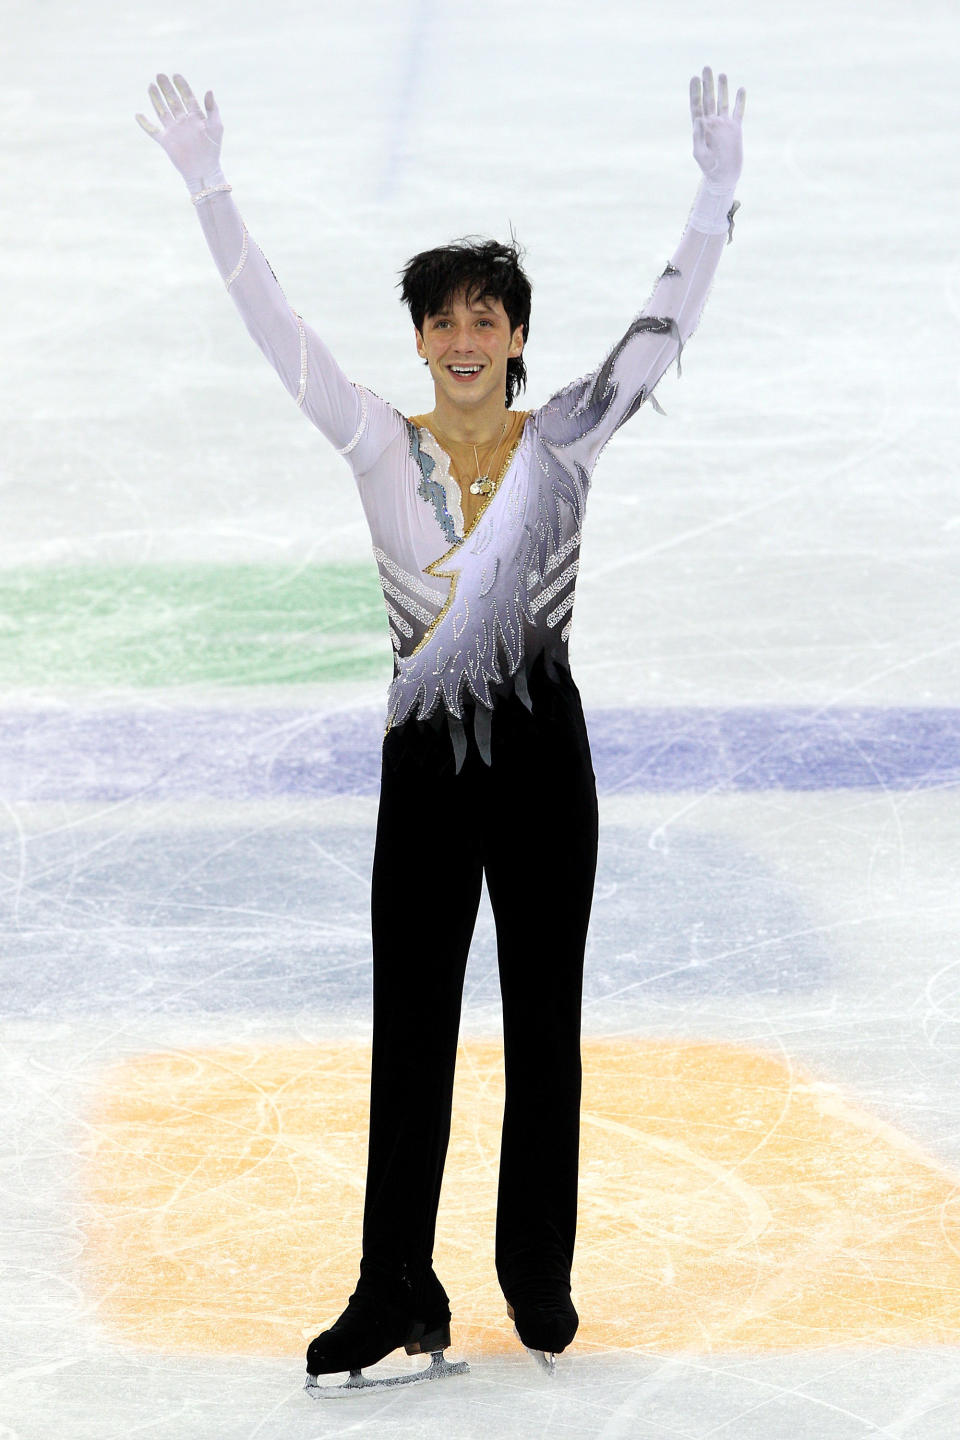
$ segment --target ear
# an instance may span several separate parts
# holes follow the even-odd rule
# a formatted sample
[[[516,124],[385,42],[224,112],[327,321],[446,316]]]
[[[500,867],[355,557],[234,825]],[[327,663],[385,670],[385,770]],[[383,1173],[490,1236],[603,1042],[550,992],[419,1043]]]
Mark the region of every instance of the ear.
[[[514,331],[509,351],[508,352],[508,358],[514,358],[519,356],[522,352],[524,344],[523,331],[523,326],[518,326]]]
[[[426,352],[424,348],[422,333],[415,327],[416,344],[417,352],[420,358],[426,359]]]

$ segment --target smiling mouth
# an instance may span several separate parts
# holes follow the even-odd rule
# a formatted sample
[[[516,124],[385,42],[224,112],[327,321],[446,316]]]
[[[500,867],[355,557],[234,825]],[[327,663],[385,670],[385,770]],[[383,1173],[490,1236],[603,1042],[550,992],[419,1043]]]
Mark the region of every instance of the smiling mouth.
[[[452,365],[448,367],[451,374],[462,380],[468,380],[479,374],[482,368],[479,364],[470,366],[462,365],[454,366]]]

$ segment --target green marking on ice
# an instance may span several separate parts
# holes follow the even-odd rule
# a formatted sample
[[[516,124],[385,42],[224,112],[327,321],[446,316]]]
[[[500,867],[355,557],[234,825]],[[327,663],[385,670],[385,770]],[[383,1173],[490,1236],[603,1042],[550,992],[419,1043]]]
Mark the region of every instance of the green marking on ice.
[[[0,571],[0,684],[32,687],[72,685],[173,686],[200,683],[245,686],[381,678],[387,683],[392,672],[392,651],[376,569],[371,563],[343,563],[302,566],[174,564],[127,567],[26,568]]]

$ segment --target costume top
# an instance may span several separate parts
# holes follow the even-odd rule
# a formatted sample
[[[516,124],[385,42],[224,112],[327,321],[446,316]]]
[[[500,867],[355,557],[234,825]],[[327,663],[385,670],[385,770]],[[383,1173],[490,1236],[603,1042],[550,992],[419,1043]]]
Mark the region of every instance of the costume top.
[[[459,770],[467,747],[462,720],[471,711],[479,751],[490,764],[490,717],[497,697],[513,690],[529,708],[526,675],[540,654],[552,679],[556,664],[566,668],[583,520],[592,471],[606,441],[650,399],[655,386],[696,326],[724,245],[724,234],[702,233],[689,224],[642,310],[596,370],[567,385],[527,416],[516,444],[502,467],[498,484],[470,526],[465,527],[459,484],[451,473],[449,456],[429,429],[406,418],[373,392],[348,380],[319,336],[290,307],[265,256],[251,240],[230,194],[223,190],[197,207],[207,241],[246,327],[300,408],[346,460],[354,473],[373,543],[394,651],[394,676],[388,693],[387,728],[445,711]]]

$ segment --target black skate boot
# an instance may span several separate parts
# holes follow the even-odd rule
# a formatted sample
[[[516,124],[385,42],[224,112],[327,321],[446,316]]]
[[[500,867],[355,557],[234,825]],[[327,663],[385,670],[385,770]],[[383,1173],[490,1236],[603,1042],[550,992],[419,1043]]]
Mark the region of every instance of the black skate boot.
[[[537,1281],[528,1280],[512,1285],[507,1296],[507,1314],[514,1322],[515,1332],[526,1349],[542,1368],[552,1375],[555,1371],[555,1357],[571,1343],[579,1327],[579,1316],[571,1301],[569,1284],[565,1288],[554,1279]]]
[[[468,1372],[467,1362],[446,1362],[442,1351],[450,1345],[450,1310],[446,1293],[430,1267],[411,1272],[405,1266],[392,1270],[363,1260],[357,1288],[349,1300],[347,1308],[332,1327],[311,1341],[307,1354],[307,1388],[320,1396],[337,1396],[353,1391],[384,1388]],[[408,1355],[431,1353],[431,1365],[412,1375],[372,1381],[361,1374],[363,1367],[373,1365],[402,1345]],[[321,1387],[315,1383],[319,1375],[349,1370],[349,1379],[341,1385]]]

